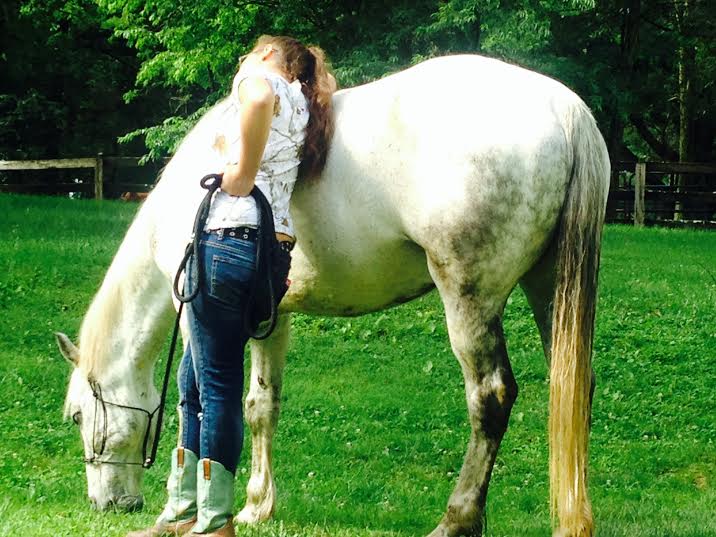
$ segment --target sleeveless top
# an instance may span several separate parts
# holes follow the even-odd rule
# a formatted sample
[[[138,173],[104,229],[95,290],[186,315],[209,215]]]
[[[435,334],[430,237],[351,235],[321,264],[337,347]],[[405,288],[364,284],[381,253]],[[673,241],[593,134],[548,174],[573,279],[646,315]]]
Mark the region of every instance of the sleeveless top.
[[[239,122],[241,107],[238,96],[238,85],[249,76],[262,76],[270,83],[275,95],[274,112],[269,135],[255,182],[271,204],[276,231],[295,237],[289,209],[290,196],[296,181],[309,115],[308,104],[298,80],[290,83],[279,74],[264,68],[255,68],[235,78],[231,94],[220,117],[214,141],[213,148],[218,163],[228,164],[240,161],[240,133]],[[258,213],[255,200],[250,196],[232,196],[219,189],[214,196],[204,230],[243,226],[258,227]]]

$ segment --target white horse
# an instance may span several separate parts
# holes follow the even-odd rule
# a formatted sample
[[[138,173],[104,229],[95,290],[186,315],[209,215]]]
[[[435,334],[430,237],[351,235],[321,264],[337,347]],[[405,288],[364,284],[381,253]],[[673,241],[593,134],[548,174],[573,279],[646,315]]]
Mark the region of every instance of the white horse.
[[[551,368],[550,437],[551,503],[558,536],[581,537],[594,534],[587,488],[587,457],[592,383],[591,356],[600,244],[610,170],[605,144],[587,107],[572,91],[548,77],[491,59],[467,55],[438,58],[369,84],[335,94],[336,132],[323,176],[299,182],[290,205],[298,237],[290,278],[293,283],[281,306],[282,316],[276,332],[265,342],[252,341],[250,386],[244,412],[252,433],[252,467],[246,502],[236,519],[251,523],[268,519],[274,511],[275,491],[271,465],[272,439],[277,422],[291,310],[326,315],[357,315],[396,305],[419,296],[436,286],[443,301],[452,349],[462,369],[472,432],[459,478],[444,515],[431,537],[481,535],[489,477],[518,391],[503,341],[502,316],[507,297],[519,282],[533,310]],[[121,463],[141,461],[144,436],[154,434],[146,414],[157,406],[158,394],[152,379],[157,354],[171,324],[173,312],[170,283],[190,234],[192,220],[203,193],[197,181],[214,166],[211,145],[224,102],[211,109],[188,135],[132,223],[83,321],[77,349],[63,334],[57,334],[61,351],[74,364],[64,411],[79,423],[84,444],[89,497],[101,508],[111,505],[127,508],[140,506],[141,467]]]

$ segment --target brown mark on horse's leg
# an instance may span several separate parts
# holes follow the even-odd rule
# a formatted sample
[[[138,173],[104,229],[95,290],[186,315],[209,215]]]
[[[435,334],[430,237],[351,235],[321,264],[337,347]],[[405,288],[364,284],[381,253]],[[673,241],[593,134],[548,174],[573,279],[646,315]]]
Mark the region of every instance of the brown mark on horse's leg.
[[[452,349],[458,360],[464,374],[467,406],[472,430],[466,454],[457,484],[448,502],[447,510],[440,523],[429,537],[481,536],[488,486],[497,451],[507,426],[511,409],[517,397],[517,387],[507,355],[501,321],[501,315],[505,297],[486,295],[475,287],[457,283],[455,278],[450,279],[432,266],[431,270],[443,299]],[[462,293],[468,288],[472,291],[467,294]]]
[[[281,315],[274,333],[266,341],[251,340],[251,374],[250,387],[245,402],[245,419],[251,430],[252,442],[251,474],[247,486],[246,505],[235,518],[237,522],[251,524],[267,520],[274,512],[276,494],[272,471],[272,440],[278,422],[283,372],[289,336],[290,315]]]

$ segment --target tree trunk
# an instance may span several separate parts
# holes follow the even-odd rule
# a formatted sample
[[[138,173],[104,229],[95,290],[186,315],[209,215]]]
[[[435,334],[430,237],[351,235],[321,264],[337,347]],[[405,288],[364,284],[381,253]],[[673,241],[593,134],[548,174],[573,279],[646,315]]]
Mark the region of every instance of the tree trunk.
[[[613,94],[612,111],[608,139],[608,147],[610,155],[613,160],[621,160],[624,155],[622,154],[624,142],[623,141],[624,126],[623,114],[628,111],[623,110],[624,105],[620,101],[620,96],[629,94],[633,85],[635,61],[638,48],[641,11],[641,0],[625,0],[623,7],[623,18],[621,32],[620,61],[619,67],[620,71],[618,92]]]
[[[690,17],[690,0],[675,0],[675,12],[679,34],[678,63],[678,90],[679,112],[679,132],[678,145],[679,161],[687,162],[692,160],[692,135],[694,118],[693,107],[693,80],[695,65],[695,50],[688,40]],[[683,207],[681,201],[677,199],[674,211],[674,220],[683,220]],[[677,193],[682,191],[685,184],[686,175],[680,174],[677,177]]]

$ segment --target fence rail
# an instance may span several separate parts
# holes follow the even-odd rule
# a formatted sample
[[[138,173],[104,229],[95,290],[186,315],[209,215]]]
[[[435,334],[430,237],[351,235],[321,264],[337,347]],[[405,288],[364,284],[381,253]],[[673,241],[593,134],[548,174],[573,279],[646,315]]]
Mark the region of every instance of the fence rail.
[[[106,186],[111,186],[115,193],[124,191],[141,192],[151,191],[156,181],[154,177],[150,182],[135,182],[118,180],[114,177],[108,177],[107,169],[116,170],[123,168],[155,168],[166,163],[168,159],[148,165],[142,165],[140,157],[128,157],[106,156],[100,153],[96,157],[84,158],[49,159],[33,160],[0,160],[0,174],[3,172],[69,170],[93,170],[92,182],[76,177],[71,181],[64,180],[51,182],[40,180],[38,175],[34,174],[29,181],[9,182],[0,177],[0,191],[18,193],[58,193],[79,192],[91,194],[97,199],[104,199]]]
[[[607,208],[607,220],[611,222],[632,222],[638,226],[655,223],[663,225],[698,225],[716,228],[716,163],[660,162],[614,162]],[[141,164],[140,158],[107,156],[100,153],[96,157],[44,160],[0,161],[0,191],[20,193],[56,193],[79,192],[101,199],[105,197],[109,188],[112,197],[117,197],[124,192],[148,192],[153,188],[160,168],[168,159],[147,166]],[[72,177],[69,181],[62,177],[60,181],[51,182],[40,180],[47,176],[44,171],[81,169],[93,170],[92,179]],[[123,181],[116,171],[123,168],[143,168],[146,181],[142,182]],[[11,183],[3,172],[15,172],[27,171],[31,176],[23,181]]]
[[[612,178],[607,209],[607,220],[613,222],[632,222],[637,226],[652,224],[675,226],[689,225],[716,228],[716,163],[662,162],[613,162],[612,167]]]

